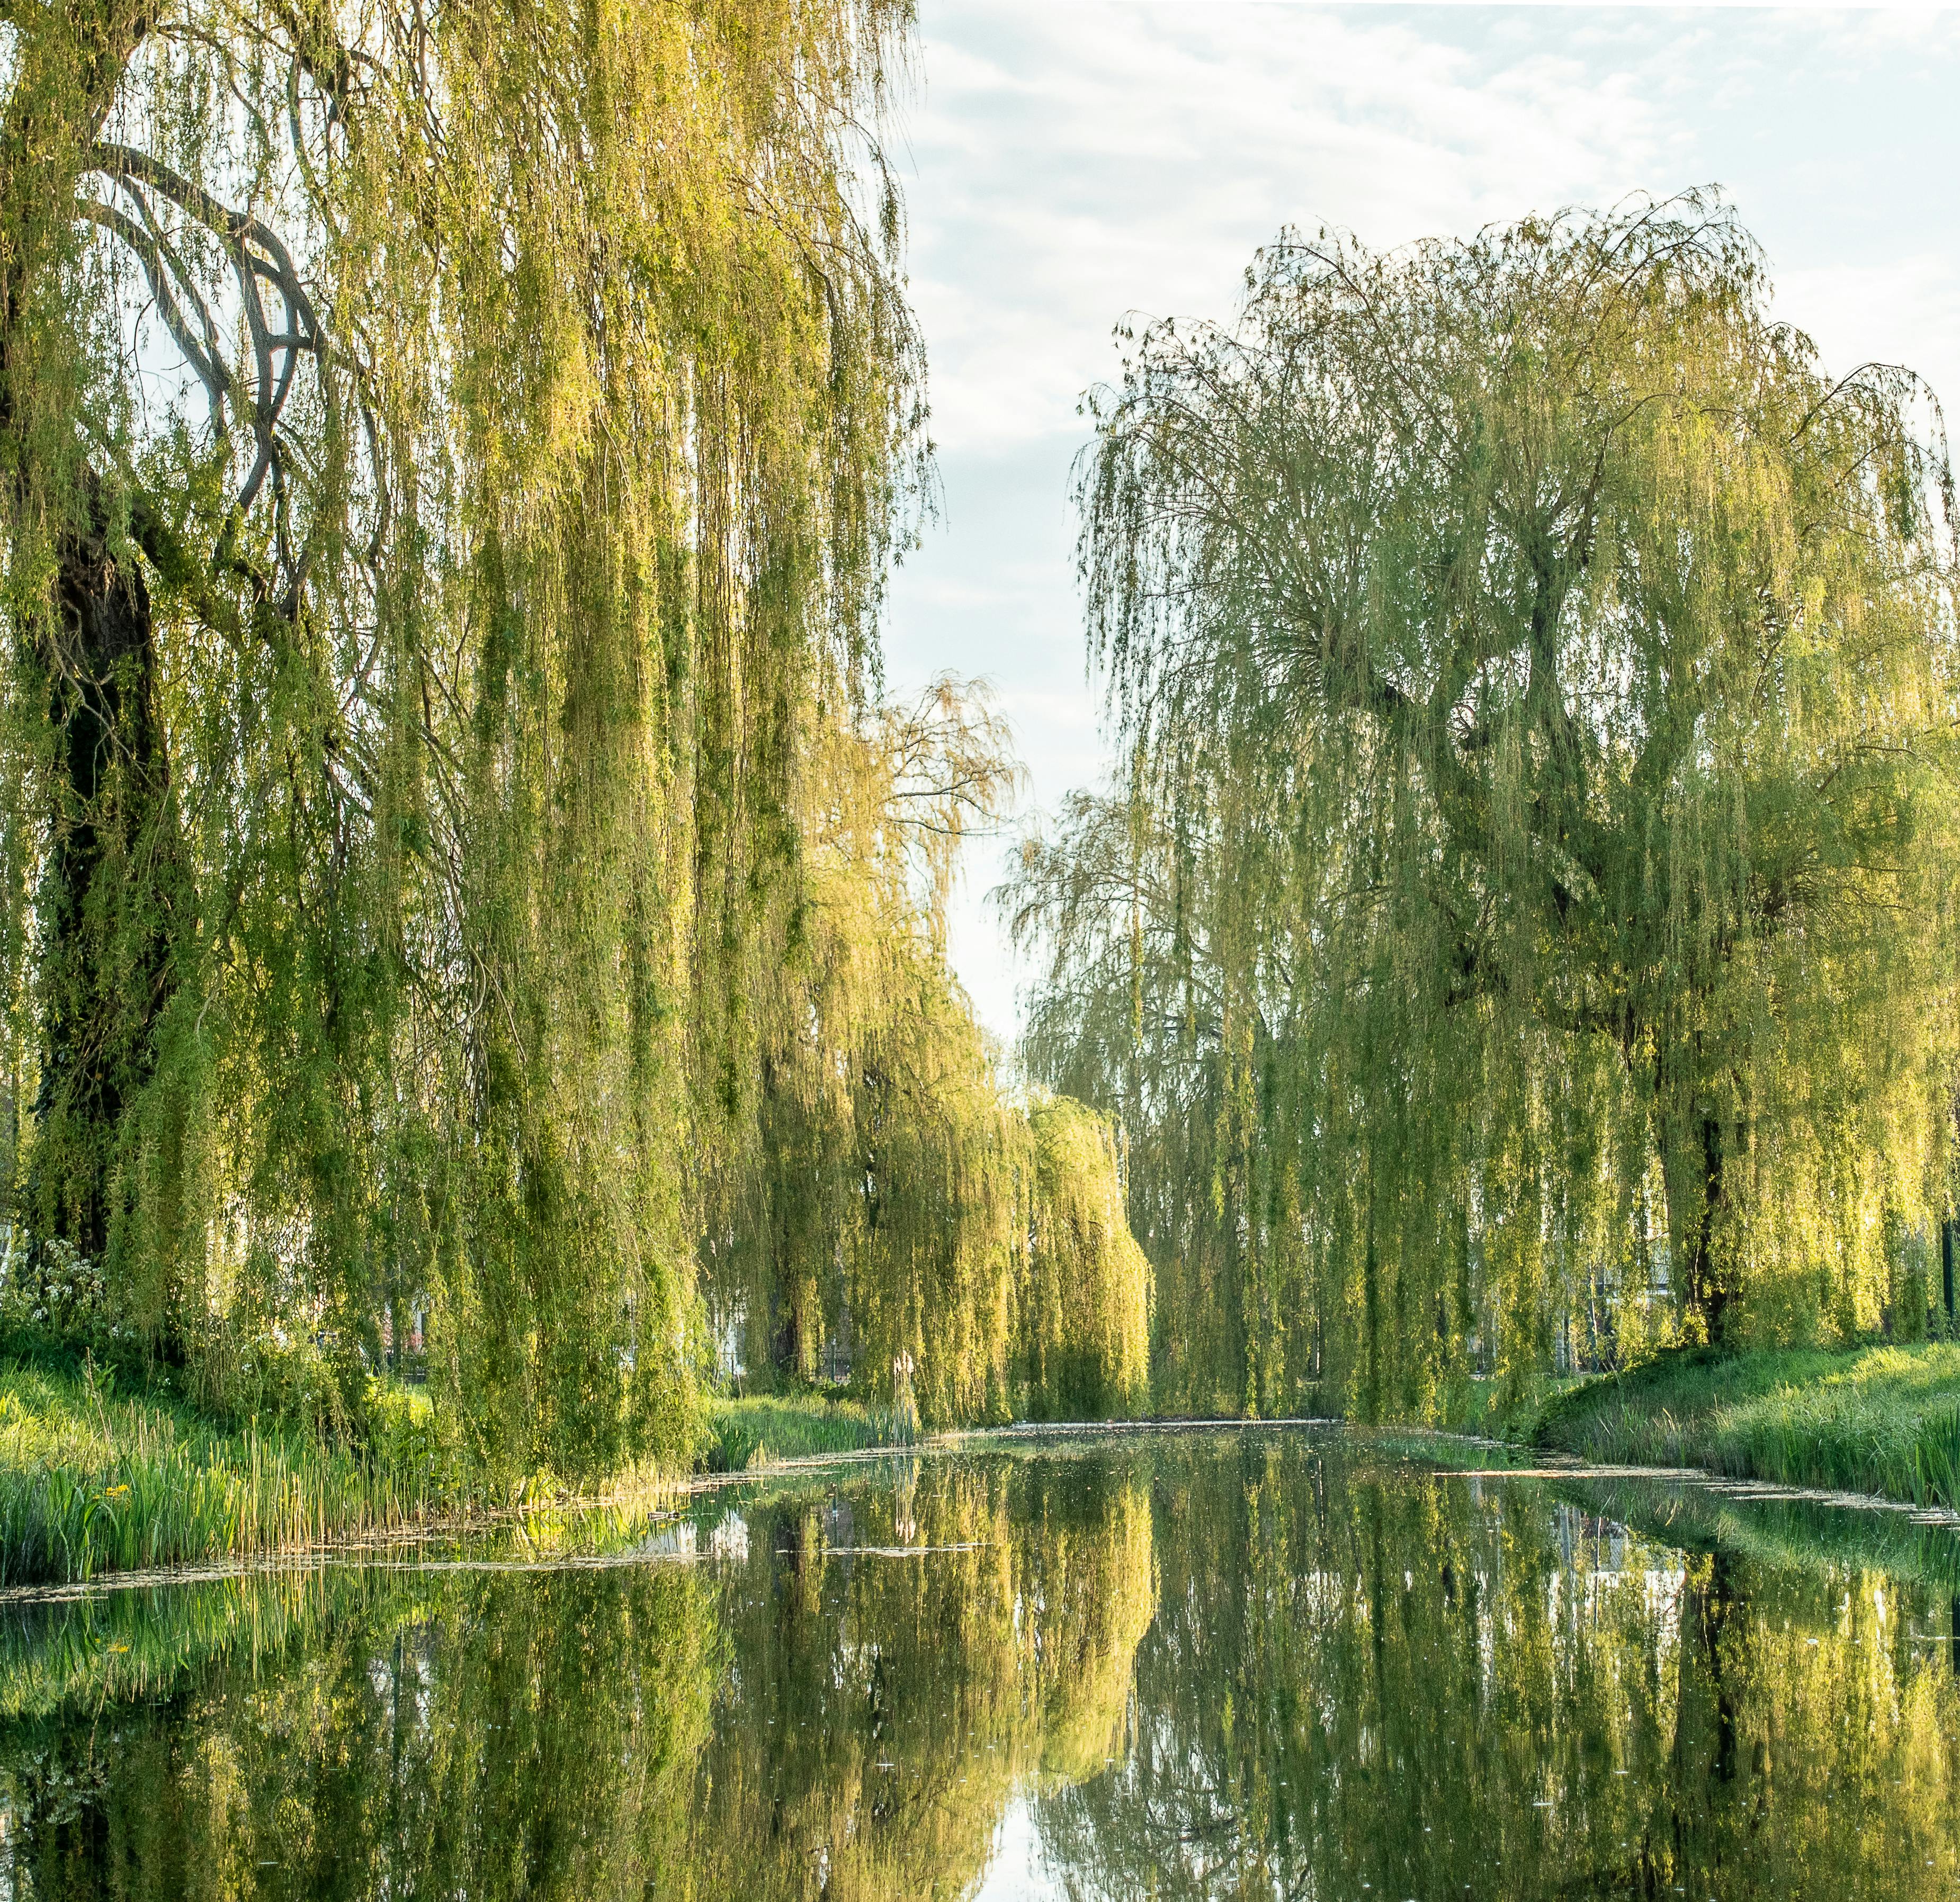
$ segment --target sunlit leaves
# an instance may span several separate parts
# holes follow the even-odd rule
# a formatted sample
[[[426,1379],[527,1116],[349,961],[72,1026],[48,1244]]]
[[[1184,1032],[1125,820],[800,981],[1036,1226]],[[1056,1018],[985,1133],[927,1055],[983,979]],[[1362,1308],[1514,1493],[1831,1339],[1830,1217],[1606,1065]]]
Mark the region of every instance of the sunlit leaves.
[[[1270,1408],[1316,1383],[1365,1411],[1433,1410],[1473,1366],[1528,1386],[1554,1355],[1625,1353],[1672,1333],[1853,1331],[1906,1300],[1911,1245],[1943,1208],[1955,980],[1949,899],[1957,860],[1951,482],[1936,415],[1908,372],[1870,364],[1834,383],[1801,335],[1772,323],[1759,254],[1719,198],[1697,193],[1376,255],[1344,236],[1285,234],[1258,258],[1236,326],[1160,325],[1137,340],[1082,472],[1083,575],[1129,771],[1113,800],[1076,807],[1019,881],[1020,927],[1052,956],[1032,1042],[1039,1073],[1124,1115],[1131,1131],[1133,1211],[1159,1274],[1158,1353],[1194,1395]]]

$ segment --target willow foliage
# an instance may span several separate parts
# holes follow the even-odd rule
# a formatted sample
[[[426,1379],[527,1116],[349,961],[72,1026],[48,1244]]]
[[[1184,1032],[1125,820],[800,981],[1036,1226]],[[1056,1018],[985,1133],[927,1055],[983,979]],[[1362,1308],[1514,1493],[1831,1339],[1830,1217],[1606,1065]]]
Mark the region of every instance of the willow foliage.
[[[813,806],[819,822],[807,845],[806,882],[762,997],[759,1088],[751,1150],[715,1169],[707,1293],[720,1330],[738,1338],[746,1368],[793,1379],[864,1372],[880,1387],[899,1355],[914,1357],[924,1417],[937,1423],[1004,1415],[1009,1337],[1023,1198],[1023,1120],[1000,1089],[992,1054],[943,960],[942,901],[961,834],[1012,792],[1004,731],[982,693],[943,679],[912,709],[886,709],[877,722],[832,733],[811,767]]]
[[[1133,1215],[1157,1267],[1160,1397],[1270,1409],[1316,1379],[1363,1412],[1430,1409],[1478,1361],[1524,1385],[1576,1328],[1595,1347],[1670,1337],[1787,1337],[1925,1324],[1924,1236],[1945,1206],[1955,1039],[1955,695],[1952,486],[1936,409],[1908,372],[1870,364],[1833,381],[1800,332],[1772,320],[1760,254],[1719,199],[1697,193],[1599,215],[1567,215],[1380,256],[1343,237],[1285,236],[1257,259],[1236,326],[1165,323],[1137,337],[1121,389],[1104,393],[1080,490],[1090,624],[1131,771],[1115,799],[1074,804],[1056,839],[1031,848],[1016,895],[1019,926],[1051,955],[1029,1046],[1037,1073],[1123,1115],[1132,1142]]]
[[[1035,1170],[1035,1214],[1019,1330],[1027,1398],[1022,1407],[1064,1417],[1134,1417],[1149,1411],[1150,1267],[1128,1224],[1115,1137],[1106,1121],[1079,1102],[1057,1096],[1036,1105],[1031,1115]]]
[[[712,1154],[752,1148],[772,1009],[822,871],[805,865],[823,752],[875,723],[873,620],[883,564],[921,468],[921,358],[896,272],[900,216],[876,142],[877,115],[908,17],[897,2],[418,7],[87,2],[5,9],[5,107],[0,126],[0,438],[5,463],[4,871],[0,959],[24,1231],[103,1265],[117,1328],[190,1368],[214,1396],[284,1339],[317,1337],[350,1382],[428,1309],[431,1369],[486,1463],[577,1470],[674,1451],[688,1435],[698,1344],[694,1267]]]

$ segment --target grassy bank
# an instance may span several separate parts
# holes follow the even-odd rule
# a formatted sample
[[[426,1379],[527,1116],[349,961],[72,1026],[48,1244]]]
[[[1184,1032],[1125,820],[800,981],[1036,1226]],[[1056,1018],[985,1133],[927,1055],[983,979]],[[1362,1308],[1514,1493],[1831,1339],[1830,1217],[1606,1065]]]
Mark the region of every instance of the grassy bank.
[[[205,1562],[256,1552],[288,1551],[415,1528],[455,1526],[539,1502],[576,1504],[562,1489],[536,1481],[492,1497],[470,1484],[441,1446],[434,1411],[425,1395],[402,1388],[373,1390],[368,1401],[368,1445],[359,1452],[326,1446],[303,1430],[217,1423],[164,1394],[120,1394],[88,1369],[18,1360],[0,1363],[0,1587],[75,1581],[112,1571]],[[888,1437],[883,1410],[812,1396],[711,1401],[702,1462],[711,1471],[739,1471],[790,1457],[858,1450]]]
[[[1783,1349],[1720,1357],[1704,1351],[1669,1354],[1627,1372],[1583,1382],[1551,1398],[1516,1434],[1542,1447],[1605,1462],[1695,1466],[1729,1476],[1884,1495],[1894,1499],[1960,1509],[1960,1344],[1933,1344],[1917,1347],[1884,1346],[1844,1351]]]
[[[851,1401],[833,1401],[813,1394],[790,1398],[758,1397],[714,1399],[709,1402],[708,1424],[711,1436],[705,1461],[711,1471],[737,1471],[781,1459],[850,1452],[886,1443],[891,1437],[884,1410]]]
[[[104,1571],[199,1561],[254,1551],[288,1549],[402,1527],[466,1503],[454,1482],[444,1479],[427,1400],[399,1391],[374,1397],[371,1446],[361,1454],[326,1448],[304,1433],[220,1425],[159,1395],[119,1395],[88,1372],[18,1363],[0,1366],[0,1586],[83,1579]]]

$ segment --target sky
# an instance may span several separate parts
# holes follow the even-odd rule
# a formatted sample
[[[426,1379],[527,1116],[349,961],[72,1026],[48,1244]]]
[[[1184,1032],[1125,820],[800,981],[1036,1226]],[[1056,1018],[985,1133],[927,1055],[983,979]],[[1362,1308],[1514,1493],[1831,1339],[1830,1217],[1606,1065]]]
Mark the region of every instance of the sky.
[[[1777,313],[1808,330],[1837,374],[1872,358],[1909,364],[1960,411],[1960,10],[1300,5],[1271,0],[921,0],[918,59],[896,126],[909,214],[911,291],[928,349],[942,508],[893,580],[885,640],[889,691],[908,698],[943,670],[992,682],[1029,775],[1025,825],[1105,773],[1099,685],[1086,674],[1069,494],[1071,465],[1088,436],[1080,397],[1121,367],[1112,329],[1128,314],[1230,318],[1251,256],[1284,225],[1343,227],[1377,249],[1558,208],[1719,183],[1765,249],[1777,285]],[[983,1023],[1005,1040],[1017,1029],[1020,984],[986,894],[1004,875],[1006,841],[972,847],[949,948]]]

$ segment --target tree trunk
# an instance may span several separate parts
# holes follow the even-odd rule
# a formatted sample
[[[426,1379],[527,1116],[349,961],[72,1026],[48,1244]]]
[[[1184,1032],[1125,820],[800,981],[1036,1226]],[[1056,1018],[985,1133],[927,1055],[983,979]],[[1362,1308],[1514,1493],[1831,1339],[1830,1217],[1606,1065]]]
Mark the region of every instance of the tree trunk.
[[[1701,1322],[1706,1341],[1713,1347],[1729,1345],[1734,1314],[1734,1290],[1723,1230],[1726,1198],[1723,1134],[1720,1118],[1711,1108],[1698,1108],[1686,1130],[1663,1129],[1662,1171],[1666,1184],[1671,1255],[1687,1312]]]
[[[1709,1345],[1719,1347],[1727,1345],[1731,1291],[1719,1228],[1726,1197],[1722,1130],[1718,1118],[1705,1111],[1698,1118],[1698,1134],[1701,1172],[1701,1208],[1689,1264],[1688,1287],[1690,1302],[1702,1318]]]
[[[39,1236],[68,1239],[81,1253],[100,1261],[110,1248],[118,1152],[126,1112],[154,1072],[154,1027],[175,983],[170,951],[176,847],[155,689],[154,631],[149,595],[134,556],[116,554],[100,485],[88,480],[88,526],[61,539],[54,614],[36,628],[32,659],[47,685],[49,715],[56,742],[46,816],[49,837],[38,904],[43,922],[40,1074],[33,1167],[28,1186],[30,1220]]]
[[[153,1029],[169,988],[167,870],[175,862],[154,689],[154,626],[148,593],[134,557],[118,552],[110,503],[68,421],[39,413],[46,390],[62,390],[68,371],[48,305],[72,246],[78,177],[148,21],[141,0],[97,0],[44,11],[20,24],[13,82],[0,135],[0,436],[7,447],[8,552],[18,559],[40,533],[51,533],[56,576],[46,603],[19,604],[23,672],[43,682],[53,743],[48,764],[46,854],[38,901],[41,937],[40,1071],[32,1172],[24,1194],[29,1224],[40,1239],[60,1236],[97,1260],[108,1250],[113,1224],[114,1156],[126,1109],[154,1070]]]

